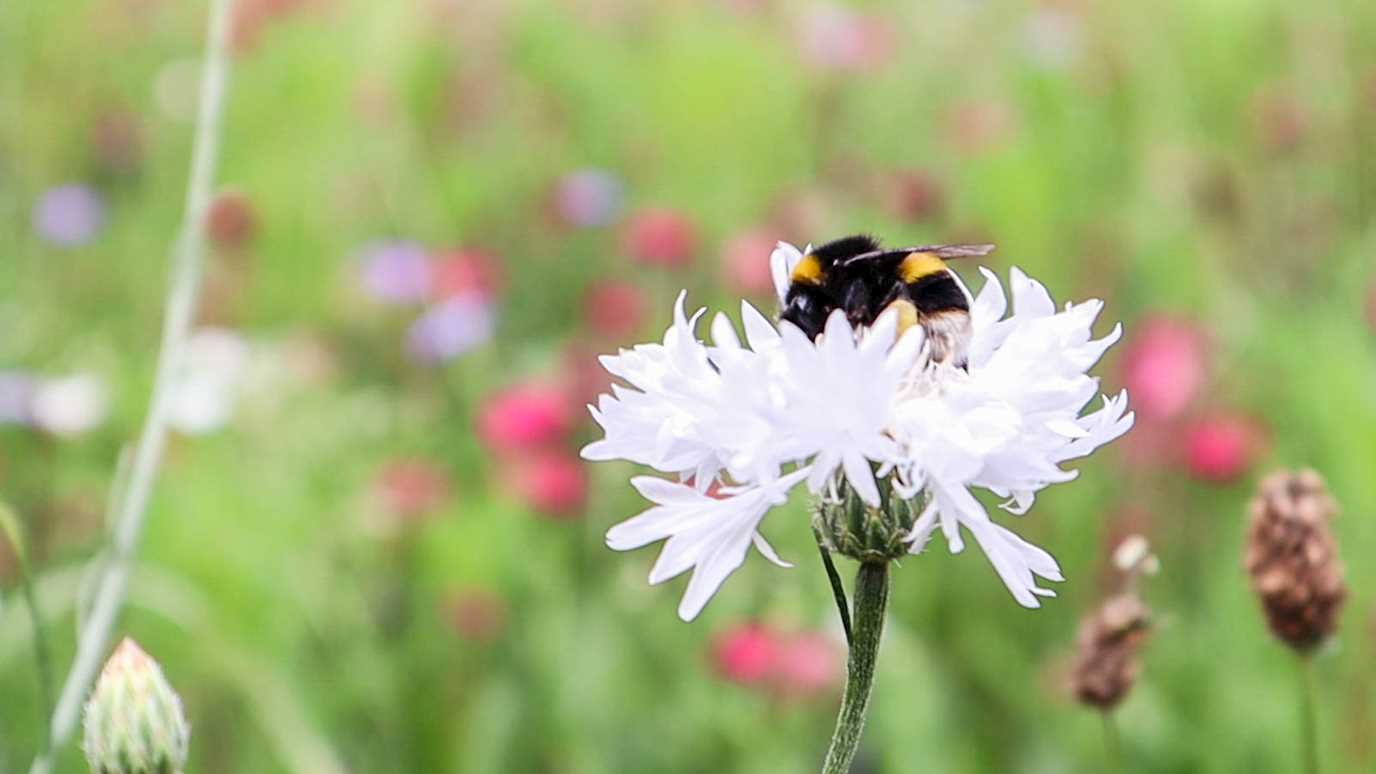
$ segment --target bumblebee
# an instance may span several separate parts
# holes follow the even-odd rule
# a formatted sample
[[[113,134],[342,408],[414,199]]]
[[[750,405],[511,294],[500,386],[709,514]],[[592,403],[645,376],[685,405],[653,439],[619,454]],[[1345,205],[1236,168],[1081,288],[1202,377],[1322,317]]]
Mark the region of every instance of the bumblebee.
[[[844,311],[852,327],[868,326],[892,306],[899,314],[900,333],[913,325],[921,325],[926,333],[932,360],[964,368],[967,360],[966,348],[971,334],[968,296],[955,273],[945,264],[949,259],[989,255],[995,245],[930,245],[889,250],[882,249],[874,237],[858,235],[837,239],[810,250],[793,269],[780,318],[794,324],[813,340],[820,334],[830,313],[838,308]]]

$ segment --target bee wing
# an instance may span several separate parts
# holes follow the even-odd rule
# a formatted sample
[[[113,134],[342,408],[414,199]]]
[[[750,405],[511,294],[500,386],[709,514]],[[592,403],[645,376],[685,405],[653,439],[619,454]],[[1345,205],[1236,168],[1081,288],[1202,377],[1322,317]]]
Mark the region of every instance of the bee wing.
[[[995,248],[995,244],[957,244],[953,245],[926,245],[904,249],[904,253],[918,252],[932,253],[943,259],[950,259],[966,257],[980,257],[990,254]]]

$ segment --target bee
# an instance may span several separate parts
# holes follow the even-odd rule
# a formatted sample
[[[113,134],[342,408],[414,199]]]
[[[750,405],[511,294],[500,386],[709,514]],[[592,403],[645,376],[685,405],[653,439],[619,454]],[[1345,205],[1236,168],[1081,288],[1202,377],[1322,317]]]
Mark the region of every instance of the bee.
[[[893,307],[899,314],[899,333],[914,325],[921,325],[927,337],[931,360],[965,368],[971,332],[968,295],[956,274],[946,265],[949,259],[989,255],[995,245],[932,245],[884,250],[872,236],[857,235],[837,239],[810,250],[793,269],[780,318],[794,324],[813,340],[820,334],[830,313],[838,308],[844,311],[852,327],[871,326],[883,312]]]

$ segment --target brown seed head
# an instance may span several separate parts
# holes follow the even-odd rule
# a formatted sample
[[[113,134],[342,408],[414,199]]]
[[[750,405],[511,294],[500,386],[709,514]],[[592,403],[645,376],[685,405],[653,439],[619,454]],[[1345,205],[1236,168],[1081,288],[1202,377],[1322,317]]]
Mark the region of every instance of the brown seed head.
[[[1323,642],[1333,632],[1346,595],[1344,572],[1328,522],[1337,514],[1337,505],[1328,493],[1322,478],[1311,469],[1299,472],[1281,471],[1270,475],[1261,483],[1258,496],[1251,503],[1251,519],[1245,548],[1244,563],[1273,633],[1294,649],[1307,652]]]
[[[1095,611],[1082,621],[1077,639],[1077,651],[1070,675],[1071,687],[1077,699],[1087,705],[1103,710],[1110,710],[1124,699],[1135,682],[1139,669],[1138,652],[1150,629],[1150,611],[1134,593],[1127,592],[1110,597]]]

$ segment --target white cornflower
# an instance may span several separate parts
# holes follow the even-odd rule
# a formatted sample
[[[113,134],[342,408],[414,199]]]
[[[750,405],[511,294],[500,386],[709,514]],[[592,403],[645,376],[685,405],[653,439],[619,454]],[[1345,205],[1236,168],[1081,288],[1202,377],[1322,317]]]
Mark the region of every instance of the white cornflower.
[[[710,343],[697,339],[703,309],[688,317],[681,294],[662,342],[642,344],[601,359],[605,369],[621,381],[590,410],[606,436],[582,450],[588,460],[629,460],[673,477],[637,477],[631,482],[654,506],[608,531],[608,546],[623,551],[666,540],[649,580],[652,584],[694,570],[678,614],[692,620],[754,545],[767,559],[784,565],[758,530],[763,517],[804,480],[811,492],[833,500],[842,484],[873,507],[886,495],[910,499],[926,495],[926,506],[907,537],[912,553],[920,552],[939,527],[951,552],[963,550],[962,528],[974,538],[1016,600],[1029,608],[1054,592],[1037,586],[1037,579],[1063,580],[1054,557],[993,520],[970,490],[982,487],[1005,499],[1004,510],[1024,514],[1042,487],[1076,477],[1059,466],[1121,436],[1134,422],[1123,392],[1082,416],[1099,384],[1085,373],[1121,335],[1121,325],[1097,340],[1090,330],[1103,305],[1098,300],[1069,305],[1058,312],[1045,288],[1015,268],[1011,273],[1012,311],[996,275],[981,268],[986,283],[970,304],[972,334],[966,369],[929,359],[920,325],[899,334],[898,314],[886,311],[870,327],[854,331],[841,310],[833,312],[815,343],[790,322],[772,323],[747,302],[740,305],[745,341],[721,312],[710,324]],[[781,301],[802,251],[782,243],[770,259]]]

